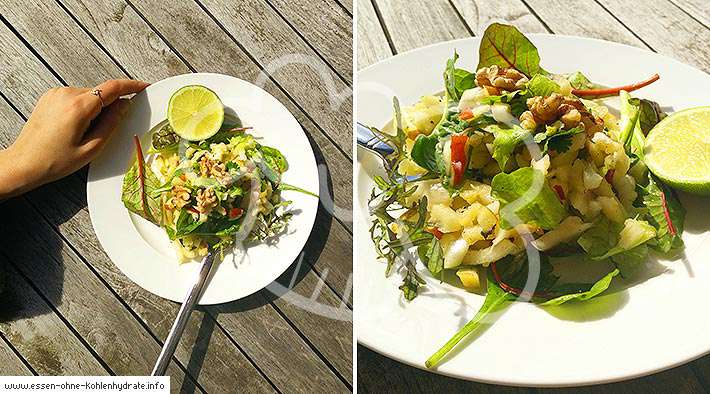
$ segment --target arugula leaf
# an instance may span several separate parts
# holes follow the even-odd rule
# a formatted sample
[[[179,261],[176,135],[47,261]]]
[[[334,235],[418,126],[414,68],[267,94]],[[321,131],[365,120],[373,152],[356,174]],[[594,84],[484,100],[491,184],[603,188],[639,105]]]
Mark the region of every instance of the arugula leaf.
[[[656,241],[653,247],[661,252],[666,253],[674,249],[682,248],[684,244],[681,237],[683,230],[683,226],[685,210],[678,199],[674,191],[663,184],[655,177],[655,176],[650,175],[648,181],[648,186],[640,188],[641,200],[648,211],[645,217],[656,230]]]
[[[553,93],[559,93],[560,89],[559,85],[551,79],[544,75],[538,74],[533,77],[527,84],[527,89],[532,96],[542,96],[544,97],[549,96]]]
[[[562,295],[547,301],[540,304],[542,306],[548,306],[559,305],[571,300],[584,301],[588,300],[602,293],[608,289],[611,283],[612,279],[620,273],[619,268],[613,270],[595,283],[587,290],[585,291]]]
[[[435,353],[425,361],[426,368],[432,368],[439,364],[444,357],[462,340],[467,336],[478,329],[484,329],[493,324],[489,315],[499,311],[510,305],[517,297],[504,291],[495,280],[488,269],[487,286],[487,294],[483,304],[475,316]]]
[[[493,179],[491,184],[493,197],[500,201],[501,205],[500,211],[501,225],[503,229],[512,228],[517,222],[534,224],[545,230],[550,230],[556,227],[564,218],[568,216],[568,212],[559,200],[556,194],[547,183],[542,172],[531,167],[523,167],[509,174],[499,173]]]
[[[420,285],[424,285],[426,283],[419,275],[413,267],[407,269],[406,273],[403,279],[403,283],[399,287],[407,301],[412,301],[418,294],[418,289]]]
[[[410,154],[411,159],[419,166],[430,171],[437,171],[436,151],[439,138],[435,133],[428,135],[419,135],[416,139],[412,147]]]
[[[431,235],[431,239],[428,243],[417,246],[417,254],[434,277],[439,277],[444,267],[444,257],[443,250],[438,239]]]
[[[308,191],[299,187],[282,182],[278,185],[278,190],[285,191],[294,191],[298,192],[318,198],[319,196],[318,194]],[[230,195],[231,197],[231,192]]]
[[[540,59],[536,47],[514,26],[497,23],[492,23],[485,31],[479,47],[479,62],[477,69],[494,65],[506,68],[514,68],[530,78],[538,74],[548,74],[548,72],[541,68],[539,64]]]
[[[511,127],[502,127],[498,125],[487,126],[485,130],[491,132],[494,136],[492,157],[496,160],[500,167],[501,171],[505,171],[505,167],[508,161],[517,147],[524,142],[525,139],[531,136],[530,132],[520,126],[514,125]]]

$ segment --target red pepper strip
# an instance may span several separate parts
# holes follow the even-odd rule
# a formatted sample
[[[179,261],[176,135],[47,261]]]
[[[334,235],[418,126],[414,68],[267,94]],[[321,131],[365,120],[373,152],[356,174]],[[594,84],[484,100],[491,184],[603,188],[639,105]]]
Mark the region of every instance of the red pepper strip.
[[[461,134],[454,134],[451,138],[451,153],[452,173],[453,175],[452,180],[454,187],[462,181],[465,170],[466,158],[466,145],[468,138],[468,136]]]
[[[565,199],[565,195],[564,190],[559,184],[555,184],[554,186],[553,184],[553,188],[557,194],[559,199],[562,201],[566,200]]]
[[[243,209],[241,208],[231,208],[229,212],[229,218],[231,219],[235,219],[241,217],[243,213]]]
[[[467,108],[460,112],[459,117],[459,119],[464,120],[470,119],[474,117],[472,110],[469,108]]]
[[[437,239],[441,239],[443,235],[443,233],[436,227],[428,227],[427,226],[426,231],[430,233]]]
[[[677,232],[672,222],[666,201],[665,193],[662,189],[661,192],[661,200],[664,211],[664,216],[667,222],[667,227],[668,225],[669,232],[672,236],[676,236]]]
[[[509,285],[503,281],[501,277],[496,268],[497,262],[493,262],[490,266],[495,280],[504,291],[511,293],[517,296],[530,295],[530,293],[525,292],[521,289]],[[546,292],[533,292],[531,298],[539,297],[540,298],[549,298],[550,294]]]
[[[648,79],[641,82],[636,83],[628,85],[618,87],[597,89],[572,89],[572,93],[577,96],[583,97],[586,96],[600,96],[618,94],[622,90],[629,92],[639,89],[648,85],[656,81],[660,78],[659,74],[655,74]]]
[[[145,185],[144,166],[145,166],[140,140],[137,135],[133,135],[134,142],[136,149],[136,157],[138,169],[138,174],[141,202],[141,208],[147,216],[150,214],[147,208],[147,203],[145,193]]]
[[[613,178],[615,173],[614,169],[609,169],[605,175],[604,177],[606,181],[610,184],[612,184]]]

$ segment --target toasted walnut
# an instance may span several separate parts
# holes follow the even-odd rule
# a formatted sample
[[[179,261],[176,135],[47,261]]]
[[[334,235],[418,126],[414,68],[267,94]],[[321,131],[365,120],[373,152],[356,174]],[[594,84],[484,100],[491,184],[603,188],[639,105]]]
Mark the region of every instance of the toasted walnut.
[[[578,126],[581,120],[581,113],[574,107],[568,104],[563,104],[558,108],[558,112],[560,115],[560,119],[564,125],[564,129],[570,129]]]
[[[207,188],[198,191],[196,198],[197,203],[196,206],[197,211],[203,214],[209,214],[216,205],[218,201],[213,189]]]
[[[528,130],[534,130],[537,126],[537,124],[533,115],[531,111],[527,111],[523,112],[520,117],[520,123],[522,127]]]
[[[603,130],[604,124],[603,119],[595,116],[589,112],[580,100],[563,96],[556,93],[546,97],[536,96],[527,100],[527,105],[530,111],[526,111],[520,116],[521,126],[530,130],[535,129],[538,125],[547,124],[551,124],[558,120],[562,122],[565,129],[570,129],[578,126],[582,124],[586,133],[590,136]]]
[[[190,198],[190,191],[188,188],[178,185],[174,185],[171,191],[171,195],[165,204],[166,209],[172,210],[181,208],[185,206],[189,202]]]
[[[495,65],[491,65],[493,66],[480,68],[476,73],[476,84],[480,87],[485,88],[490,95],[498,95],[505,91],[511,92],[512,91],[519,90],[528,82],[528,78],[523,74],[512,68],[500,68]]]
[[[554,122],[558,117],[558,109],[561,104],[564,97],[554,92],[552,95],[546,97],[536,96],[527,100],[527,105],[537,124],[548,124]]]

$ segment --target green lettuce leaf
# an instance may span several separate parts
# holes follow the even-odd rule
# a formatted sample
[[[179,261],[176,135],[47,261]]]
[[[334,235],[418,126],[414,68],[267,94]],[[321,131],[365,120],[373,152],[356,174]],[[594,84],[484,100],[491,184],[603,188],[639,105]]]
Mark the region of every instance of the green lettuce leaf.
[[[490,318],[485,319],[491,314],[501,310],[510,305],[510,303],[516,299],[516,296],[506,292],[500,287],[493,277],[488,269],[487,288],[487,294],[483,304],[475,316],[435,353],[425,361],[426,368],[432,368],[439,364],[444,357],[462,340],[467,336],[476,330],[483,329],[493,324]]]
[[[528,82],[527,86],[528,92],[533,96],[549,96],[553,93],[559,93],[561,87],[555,82],[546,76],[541,74],[537,74]]]
[[[538,74],[548,74],[548,72],[541,68],[539,64],[540,60],[538,52],[535,46],[514,26],[497,23],[492,23],[485,31],[479,47],[479,62],[477,69],[494,65],[505,68],[512,68],[516,69],[530,78]]]
[[[493,152],[492,156],[498,163],[501,171],[504,171],[506,165],[513,153],[516,147],[523,143],[526,138],[531,136],[529,131],[515,125],[511,127],[502,127],[498,125],[487,126],[485,130],[491,132],[495,138],[493,144]]]
[[[621,101],[619,127],[620,127],[619,138],[620,142],[623,143],[628,153],[632,154],[643,160],[643,153],[645,142],[645,138],[638,122],[640,114],[640,108],[638,102],[633,101],[629,93],[622,90],[619,95]]]
[[[550,306],[559,305],[571,300],[584,301],[588,300],[602,293],[608,289],[612,281],[612,279],[620,273],[619,269],[615,269],[609,273],[592,285],[588,290],[584,291],[567,294],[562,295],[547,301],[540,304],[542,306]]]
[[[564,218],[568,216],[568,212],[559,200],[556,194],[547,183],[542,172],[531,167],[524,167],[509,174],[501,173],[495,176],[492,181],[492,196],[501,202],[500,212],[502,228],[510,228],[517,223],[516,217],[522,223],[534,224],[546,230],[550,230],[556,227]],[[533,190],[533,185],[540,187],[538,191]]]

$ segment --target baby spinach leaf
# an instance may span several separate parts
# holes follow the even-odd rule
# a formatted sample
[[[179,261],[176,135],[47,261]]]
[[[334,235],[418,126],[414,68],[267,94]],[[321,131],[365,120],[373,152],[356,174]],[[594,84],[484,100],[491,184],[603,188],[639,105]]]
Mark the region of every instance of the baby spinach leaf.
[[[619,270],[622,277],[627,277],[634,273],[636,269],[640,267],[647,259],[649,251],[647,244],[643,244],[636,247],[611,257],[611,259]]]
[[[530,137],[530,132],[520,127],[515,125],[511,127],[502,127],[499,125],[491,125],[486,128],[486,130],[492,133],[495,138],[493,142],[493,152],[492,157],[498,162],[501,171],[505,171],[505,166],[512,155],[516,147],[523,143],[526,138]]]
[[[556,227],[564,218],[568,216],[568,212],[559,200],[556,194],[547,183],[542,172],[531,167],[523,167],[509,174],[500,173],[494,177],[491,184],[493,197],[500,201],[501,206],[500,210],[501,224],[502,228],[510,228],[519,223],[534,224],[546,230],[550,230]]]
[[[648,186],[640,188],[641,200],[648,211],[645,217],[648,221],[656,230],[656,241],[653,247],[663,253],[667,253],[673,249],[682,248],[684,244],[681,237],[683,230],[683,225],[685,214],[685,210],[678,199],[674,191],[660,182],[655,176],[649,175]]]
[[[514,26],[497,23],[492,23],[485,31],[479,47],[479,62],[477,69],[494,65],[506,68],[514,68],[530,78],[538,74],[548,74],[548,72],[541,68],[539,64],[540,60],[538,52],[535,46]]]
[[[577,241],[578,243],[587,254],[592,257],[602,256],[608,251],[616,245],[620,232],[623,226],[619,224],[610,221],[602,215],[592,226],[581,234]]]
[[[602,293],[608,289],[613,278],[619,274],[619,269],[614,269],[595,283],[587,290],[585,291],[562,295],[547,301],[540,304],[542,306],[549,306],[560,305],[570,300],[585,301],[590,299]]]
[[[179,238],[189,234],[196,230],[203,223],[195,220],[191,214],[185,210],[181,210],[175,225],[175,232],[174,236]]]
[[[428,135],[419,135],[416,139],[411,151],[410,156],[417,165],[430,171],[437,171],[436,151],[439,140],[438,136],[434,133]]]
[[[527,83],[527,88],[529,92],[532,96],[549,96],[553,93],[559,93],[561,87],[555,82],[546,76],[541,74],[537,74]]]
[[[475,316],[435,353],[425,361],[426,368],[432,368],[439,364],[444,357],[462,340],[471,333],[477,330],[481,330],[493,324],[492,318],[489,315],[499,311],[510,305],[510,303],[516,299],[516,296],[506,292],[500,287],[488,269],[487,288],[487,294],[483,304]]]

